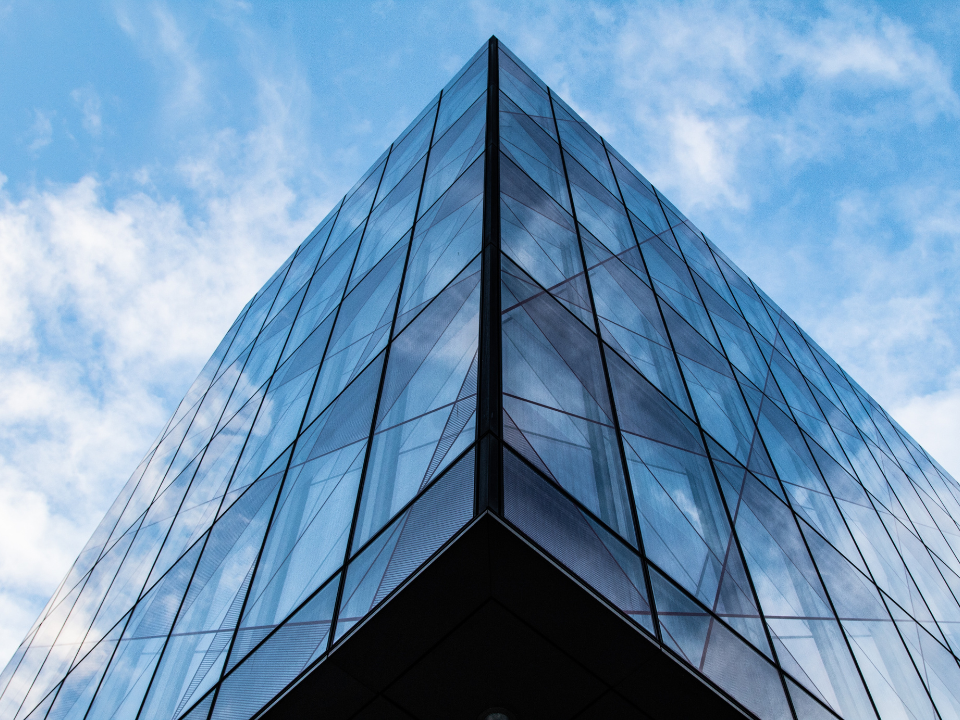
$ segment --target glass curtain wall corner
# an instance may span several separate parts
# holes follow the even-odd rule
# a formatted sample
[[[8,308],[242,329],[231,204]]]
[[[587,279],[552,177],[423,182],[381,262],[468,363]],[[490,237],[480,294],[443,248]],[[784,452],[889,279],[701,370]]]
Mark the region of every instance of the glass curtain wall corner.
[[[700,231],[501,43],[491,40],[469,61],[247,304],[0,676],[0,719],[250,718],[327,653],[482,510],[488,479],[476,473],[496,458],[494,510],[681,661],[758,718],[960,718],[960,485]]]

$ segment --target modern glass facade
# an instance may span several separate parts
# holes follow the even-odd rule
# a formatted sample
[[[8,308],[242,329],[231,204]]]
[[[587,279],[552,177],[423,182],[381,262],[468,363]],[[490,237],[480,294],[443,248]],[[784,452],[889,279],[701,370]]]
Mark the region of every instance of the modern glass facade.
[[[750,714],[763,718],[960,718],[960,487],[894,420],[682,214],[508,50],[492,39],[441,92],[247,304],[0,677],[0,719],[248,719],[350,637],[352,630],[479,514],[493,512],[537,545],[651,638]]]

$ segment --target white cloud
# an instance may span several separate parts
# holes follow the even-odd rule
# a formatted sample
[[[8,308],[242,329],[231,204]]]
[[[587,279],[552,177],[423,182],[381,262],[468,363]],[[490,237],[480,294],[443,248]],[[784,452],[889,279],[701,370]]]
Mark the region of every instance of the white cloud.
[[[377,0],[371,4],[371,11],[382,19],[386,19],[390,13],[394,10],[395,6],[394,0]]]
[[[956,336],[960,323],[960,288],[954,279],[960,276],[960,190],[934,182],[926,185],[893,186],[875,197],[857,193],[838,202],[838,225],[824,252],[831,265],[831,274],[818,283],[814,276],[816,269],[796,272],[801,288],[821,294],[821,300],[808,303],[798,319],[836,358],[936,459],[953,473],[960,467],[960,406],[960,342]]]
[[[165,111],[175,117],[187,116],[205,107],[209,85],[206,69],[196,48],[196,39],[182,23],[182,16],[172,12],[167,3],[159,2],[140,4],[118,0],[115,6],[115,18],[122,31],[135,42],[138,49],[159,71],[158,76],[166,92]]]
[[[33,122],[27,133],[27,138],[30,140],[28,146],[30,150],[35,152],[45,147],[51,143],[53,134],[52,119],[52,113],[47,113],[35,108]]]
[[[944,389],[926,395],[909,397],[904,404],[891,407],[890,412],[902,426],[906,428],[937,461],[947,470],[960,468],[960,378],[956,372],[948,380]]]
[[[11,654],[112,500],[240,309],[333,203],[335,187],[313,181],[314,198],[298,196],[291,179],[306,161],[300,150],[305,121],[300,105],[309,94],[296,74],[270,65],[251,48],[247,59],[257,88],[253,106],[258,119],[252,130],[194,127],[196,151],[184,156],[176,169],[141,167],[128,178],[144,189],[110,195],[98,179],[89,175],[73,183],[9,190],[0,181],[0,375],[0,534],[0,610],[5,614],[0,640],[0,664]],[[177,195],[160,196],[152,187],[152,175],[176,176]],[[183,97],[176,93],[169,102],[178,107]]]
[[[102,128],[101,105],[100,98],[96,91],[89,87],[74,89],[71,93],[71,97],[82,113],[82,124],[85,130],[92,136],[97,137],[101,134]]]
[[[4,579],[0,602],[17,608],[21,618],[31,614],[25,608],[53,590],[77,550],[170,412],[241,306],[306,233],[310,222],[291,216],[292,194],[279,189],[243,188],[208,200],[202,217],[186,217],[177,201],[158,201],[138,192],[106,207],[96,181],[88,177],[70,186],[35,192],[18,201],[0,194],[0,287],[14,302],[3,302],[0,311],[0,361],[5,379],[0,394],[0,508],[0,574]],[[14,648],[8,643],[0,649],[0,655],[9,655]]]
[[[334,199],[303,201],[289,169],[302,162],[307,84],[294,65],[273,66],[252,32],[233,27],[248,42],[242,59],[255,83],[259,127],[251,132],[190,125],[191,151],[175,169],[184,192],[170,196],[153,195],[153,183],[166,169],[144,166],[130,176],[144,188],[109,201],[99,180],[91,175],[71,184],[0,192],[0,369],[6,381],[0,394],[0,577],[0,611],[5,618],[0,657],[8,656],[114,495],[238,310]],[[804,16],[791,5],[697,2],[646,7],[628,2],[613,10],[579,2],[554,2],[519,9],[505,3],[472,3],[477,23],[498,34],[691,215],[704,214],[728,229],[743,221],[776,178],[834,157],[845,143],[858,143],[875,128],[923,124],[938,116],[955,118],[960,107],[947,66],[902,23],[877,11],[838,3]],[[801,308],[812,333],[949,468],[960,466],[953,443],[960,413],[956,322],[946,322],[960,297],[923,263],[942,263],[955,278],[960,265],[946,250],[959,239],[955,197],[934,182],[912,193],[900,185],[872,198],[848,194],[827,209],[841,220],[836,236],[826,238],[833,261],[820,264],[809,247],[759,243],[748,257],[754,267],[783,267],[781,287],[817,278],[844,292]],[[116,21],[167,82],[165,114],[187,125],[202,111],[217,88],[190,31],[164,4],[118,4]],[[906,250],[879,253],[870,219],[884,216],[904,227]],[[52,142],[52,117],[37,110],[28,142],[35,151]],[[99,107],[82,94],[74,97],[91,128],[101,127]],[[307,170],[325,181],[323,164]],[[944,350],[934,368],[930,348]]]
[[[814,10],[788,5],[699,0],[654,4],[624,2],[611,9],[569,2],[533,3],[516,10],[501,2],[474,2],[477,23],[493,29],[591,122],[679,203],[692,212],[728,207],[746,211],[762,192],[750,176],[776,168],[787,173],[836,154],[846,142],[861,141],[868,130],[927,122],[940,113],[954,118],[960,115],[960,99],[952,86],[949,66],[902,22],[869,7],[835,2]]]

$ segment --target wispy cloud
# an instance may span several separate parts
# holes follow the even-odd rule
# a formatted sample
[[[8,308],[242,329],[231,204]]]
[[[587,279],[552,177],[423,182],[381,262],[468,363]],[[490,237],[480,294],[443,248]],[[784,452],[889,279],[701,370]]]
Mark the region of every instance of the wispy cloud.
[[[165,1],[141,4],[121,0],[116,6],[115,15],[118,24],[126,35],[132,39],[145,58],[156,67],[167,95],[164,106],[166,111],[174,116],[194,113],[205,108],[209,79],[204,62],[196,47],[198,38],[184,27],[182,14],[176,14]]]
[[[0,181],[0,365],[5,379],[0,394],[0,609],[6,616],[0,627],[0,661],[9,656],[95,525],[241,307],[324,214],[335,199],[314,183],[321,196],[299,197],[290,179],[305,160],[299,150],[306,118],[299,109],[302,79],[264,58],[250,57],[256,120],[246,131],[227,126],[198,128],[193,148],[173,170],[180,192],[169,198],[152,191],[150,168],[140,168],[130,179],[145,188],[109,197],[100,180],[88,175],[73,183],[7,190]],[[92,92],[78,91],[72,99],[92,114],[97,108]],[[156,30],[173,43],[170,26]],[[177,106],[184,98],[175,94],[168,102]]]
[[[692,210],[728,206],[744,209],[754,200],[750,180],[742,174],[772,164],[794,173],[799,164],[821,161],[852,136],[860,137],[871,128],[927,122],[937,115],[960,116],[960,99],[952,86],[949,67],[903,23],[873,9],[838,2],[816,9],[746,2],[696,1],[660,3],[653,7],[630,3],[585,12],[582,3],[534,3],[514,14],[502,3],[474,2],[479,22],[501,27],[505,38],[594,123],[635,156],[644,169]],[[610,110],[598,112],[597,107],[616,107],[618,122],[610,123]],[[594,101],[600,94],[615,95],[616,103]]]
[[[84,129],[91,135],[98,138],[101,133],[102,129],[101,102],[100,97],[93,88],[88,87],[74,89],[71,93],[71,98],[82,113],[81,120]]]
[[[35,108],[33,122],[26,134],[26,138],[28,142],[28,146],[31,151],[36,152],[50,144],[53,138],[52,113],[47,113]]]

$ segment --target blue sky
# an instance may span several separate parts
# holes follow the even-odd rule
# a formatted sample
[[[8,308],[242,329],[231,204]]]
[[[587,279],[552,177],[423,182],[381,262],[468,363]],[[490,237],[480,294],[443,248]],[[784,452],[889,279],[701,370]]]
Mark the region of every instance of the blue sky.
[[[545,2],[216,2],[0,0],[0,377],[0,664],[9,657],[106,508],[246,300],[479,45],[494,32],[605,136],[802,325],[947,468],[960,477],[960,98],[956,79],[960,54],[960,8],[951,3],[587,2],[564,0]]]

